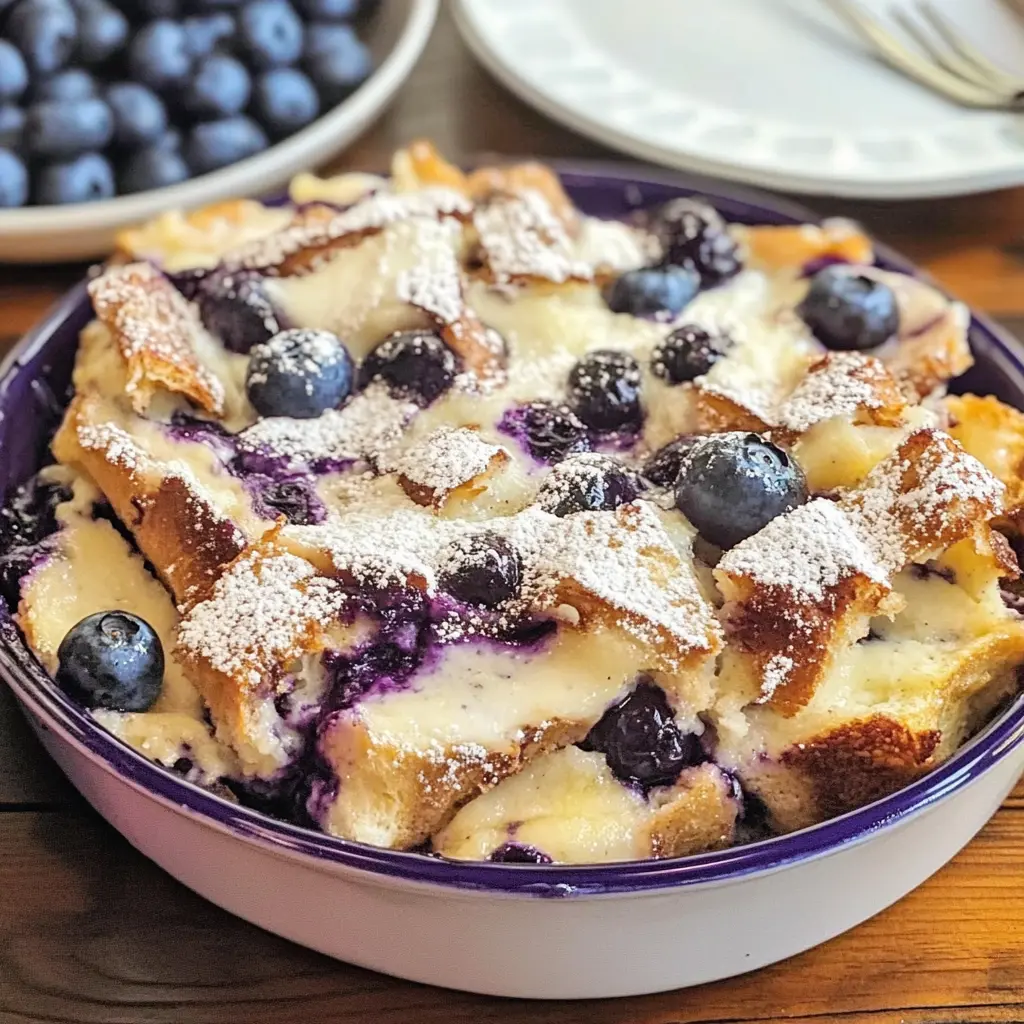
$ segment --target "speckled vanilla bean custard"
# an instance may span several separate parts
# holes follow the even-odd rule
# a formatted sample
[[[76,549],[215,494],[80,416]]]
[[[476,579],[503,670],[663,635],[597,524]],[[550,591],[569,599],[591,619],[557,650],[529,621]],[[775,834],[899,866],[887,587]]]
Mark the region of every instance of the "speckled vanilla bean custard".
[[[29,645],[58,684],[116,736],[190,782],[300,824],[354,841],[452,858],[551,864],[675,857],[808,826],[891,793],[943,761],[1017,689],[1024,644],[1015,552],[1023,504],[1024,416],[991,397],[947,395],[947,384],[970,366],[967,310],[922,281],[875,267],[870,241],[851,223],[751,227],[727,223],[706,201],[681,198],[618,222],[578,212],[551,171],[535,163],[460,173],[422,142],[396,154],[391,178],[296,179],[287,205],[240,201],[163,217],[122,236],[119,254],[88,285],[95,316],[80,337],[72,400],[52,444],[54,462],[7,499],[0,583]]]

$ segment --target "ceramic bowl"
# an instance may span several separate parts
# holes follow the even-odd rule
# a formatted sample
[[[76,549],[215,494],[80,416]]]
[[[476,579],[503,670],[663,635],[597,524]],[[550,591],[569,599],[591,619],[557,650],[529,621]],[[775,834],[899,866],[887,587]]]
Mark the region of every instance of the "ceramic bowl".
[[[364,33],[376,63],[374,73],[355,93],[297,133],[251,158],[173,186],[92,203],[0,210],[0,263],[38,263],[84,260],[107,255],[113,247],[114,235],[120,230],[171,209],[187,209],[230,198],[265,193],[283,186],[298,172],[324,163],[365,130],[384,110],[413,69],[423,51],[437,17],[440,0],[386,0]]]
[[[339,959],[413,980],[494,995],[545,998],[625,996],[699,984],[761,967],[827,940],[891,905],[947,862],[993,815],[1024,769],[1024,695],[937,770],[885,800],[804,831],[742,847],[687,858],[583,867],[454,863],[364,846],[299,828],[225,801],[186,782],[129,750],[62,694],[35,661],[7,615],[0,619],[0,668],[43,743],[80,791],[132,844],[193,890],[250,922]],[[38,467],[54,424],[53,395],[65,394],[78,332],[91,316],[82,285],[70,293],[9,357],[0,375],[0,490],[6,491]],[[751,223],[789,223],[814,219],[811,213],[775,200],[670,175],[639,175],[635,169],[568,164],[560,169],[571,196],[584,211],[608,216],[698,190],[709,195],[729,218]],[[977,363],[960,384],[1024,407],[1024,363],[1013,340],[978,316],[970,328]],[[905,261],[882,248],[879,262],[896,269],[913,270]]]

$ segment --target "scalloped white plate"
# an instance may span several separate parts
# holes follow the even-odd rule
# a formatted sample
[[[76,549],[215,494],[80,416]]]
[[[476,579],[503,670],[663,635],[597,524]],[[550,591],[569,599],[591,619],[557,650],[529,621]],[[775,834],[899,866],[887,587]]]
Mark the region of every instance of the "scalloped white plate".
[[[456,19],[470,47],[494,75],[528,102],[578,131],[644,159],[762,186],[851,197],[906,198],[969,193],[1024,183],[1024,115],[961,109],[875,61],[818,0],[454,0]],[[1024,77],[1024,27],[999,0],[936,0],[938,4],[988,56]],[[911,6],[911,0],[860,0],[884,19],[893,6]]]
[[[439,0],[384,0],[365,36],[378,66],[369,79],[353,94],[300,132],[252,157],[218,171],[170,187],[98,202],[0,211],[0,263],[38,263],[91,259],[109,254],[117,231],[173,208],[187,209],[234,197],[264,194],[280,189],[295,174],[324,163],[367,128],[380,115],[412,71],[427,42],[439,11]]]

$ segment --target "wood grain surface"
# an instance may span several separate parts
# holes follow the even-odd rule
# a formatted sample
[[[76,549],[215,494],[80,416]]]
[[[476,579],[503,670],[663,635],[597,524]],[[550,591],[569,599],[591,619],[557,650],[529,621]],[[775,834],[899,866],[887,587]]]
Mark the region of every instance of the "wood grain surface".
[[[955,860],[909,897],[843,937],[772,968],[715,985],[651,997],[590,1003],[526,1003],[457,994],[394,980],[328,960],[238,921],[192,894],[137,853],[81,801],[42,753],[6,691],[0,686],[0,1022],[95,1022],[99,1024],[323,1024],[370,1021],[382,1024],[571,1024],[649,1024],[775,1021],[857,1024],[982,1024],[1024,1022],[1024,785],[1019,787],[988,826]],[[515,100],[476,67],[443,14],[423,60],[387,115],[334,165],[338,168],[382,169],[392,149],[418,136],[429,136],[455,159],[486,152],[612,158],[616,155],[559,127]],[[1024,334],[1024,188],[957,199],[898,203],[807,200],[819,210],[857,217],[877,236],[921,263],[955,294]],[[0,347],[8,347],[82,272],[82,267],[0,268]]]

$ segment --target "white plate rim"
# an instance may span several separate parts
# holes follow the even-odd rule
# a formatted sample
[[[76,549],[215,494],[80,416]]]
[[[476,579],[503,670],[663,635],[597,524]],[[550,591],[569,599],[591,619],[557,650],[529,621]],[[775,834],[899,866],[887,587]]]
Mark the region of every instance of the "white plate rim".
[[[482,65],[503,85],[527,103],[553,119],[608,146],[650,162],[758,187],[845,198],[882,199],[936,198],[990,191],[1024,184],[1024,148],[1012,159],[986,169],[917,178],[853,177],[804,175],[775,169],[765,164],[756,165],[715,159],[693,151],[654,143],[635,133],[593,116],[544,90],[529,76],[518,72],[489,42],[478,15],[481,5],[475,0],[452,0],[451,9],[455,23],[464,41]]]

